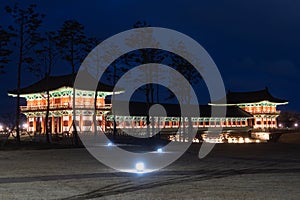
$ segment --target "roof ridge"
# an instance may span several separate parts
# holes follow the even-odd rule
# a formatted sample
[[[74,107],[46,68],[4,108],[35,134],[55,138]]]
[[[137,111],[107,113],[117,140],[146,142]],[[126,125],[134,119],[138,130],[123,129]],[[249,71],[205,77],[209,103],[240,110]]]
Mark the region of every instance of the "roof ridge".
[[[227,94],[232,93],[230,94],[235,93],[251,93],[264,92],[264,91],[269,92],[269,90],[266,86],[266,88],[258,90],[248,91],[235,91],[229,90]]]

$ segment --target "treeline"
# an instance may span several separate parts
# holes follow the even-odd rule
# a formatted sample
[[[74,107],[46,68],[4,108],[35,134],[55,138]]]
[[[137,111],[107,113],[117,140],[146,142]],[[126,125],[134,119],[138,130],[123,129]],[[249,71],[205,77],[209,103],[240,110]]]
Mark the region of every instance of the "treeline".
[[[15,124],[16,130],[16,139],[20,143],[20,94],[22,75],[24,69],[28,70],[41,78],[45,78],[49,77],[58,61],[66,61],[69,65],[69,70],[75,78],[75,74],[82,61],[86,56],[100,41],[98,38],[89,36],[85,33],[85,29],[83,25],[74,19],[64,21],[57,30],[42,30],[43,25],[46,15],[37,11],[37,4],[30,4],[25,9],[16,4],[13,6],[6,6],[5,11],[11,18],[13,23],[6,27],[0,27],[0,73],[5,71],[5,65],[16,66],[17,70],[17,93],[16,116]],[[142,64],[151,63],[159,63],[167,65],[175,69],[187,79],[193,88],[196,86],[202,78],[198,71],[185,59],[173,53],[159,49],[139,49],[128,53],[115,60],[109,67],[105,79],[114,86],[121,76],[132,68]],[[174,78],[162,73],[149,70],[145,72],[147,81],[151,83],[154,78],[158,80],[163,79],[169,79],[172,84],[177,85],[179,90],[182,95],[177,97],[169,89],[156,84],[146,84],[138,89],[143,96],[148,108],[155,103],[160,103],[162,99],[166,100],[175,99],[177,102],[179,98],[185,102],[190,103],[190,89],[183,90],[181,85]],[[46,91],[48,104],[45,118],[46,138],[49,143],[48,119],[49,117],[49,91]],[[175,42],[173,48],[181,51],[185,55],[189,56],[185,46],[181,43],[177,44]],[[149,27],[150,25],[144,21],[137,21],[132,28]],[[75,122],[75,117],[73,117],[73,124],[75,144],[78,140]],[[147,116],[147,132],[149,132],[149,116]],[[111,51],[118,51],[118,47],[111,46]],[[133,35],[132,42],[138,42]],[[146,80],[132,80],[143,82]],[[75,103],[74,96],[73,94],[73,103]]]
[[[0,72],[4,74],[6,65],[16,66],[17,70],[17,87],[16,85],[17,93],[16,116],[15,126],[16,130],[16,138],[20,143],[20,108],[20,94],[22,74],[25,69],[28,70],[41,78],[46,78],[50,76],[54,67],[58,60],[63,60],[69,63],[71,73],[75,76],[76,70],[87,54],[99,42],[97,38],[87,36],[84,26],[76,20],[74,19],[64,21],[57,30],[42,30],[43,25],[46,15],[37,11],[37,4],[31,4],[24,8],[21,7],[17,4],[10,6],[6,6],[5,9],[6,13],[11,17],[13,23],[6,27],[0,26]],[[47,108],[46,121],[48,121],[49,111]],[[47,140],[49,140],[48,131],[47,132]],[[48,97],[49,99],[49,91],[47,91]],[[50,102],[48,98],[48,104]]]

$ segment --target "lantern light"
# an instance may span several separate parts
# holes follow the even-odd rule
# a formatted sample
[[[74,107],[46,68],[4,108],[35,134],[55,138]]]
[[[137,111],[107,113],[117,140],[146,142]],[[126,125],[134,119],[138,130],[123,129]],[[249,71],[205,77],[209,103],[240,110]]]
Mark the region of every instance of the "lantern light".
[[[145,164],[142,162],[137,162],[135,166],[136,170],[139,172],[143,172],[145,168]]]

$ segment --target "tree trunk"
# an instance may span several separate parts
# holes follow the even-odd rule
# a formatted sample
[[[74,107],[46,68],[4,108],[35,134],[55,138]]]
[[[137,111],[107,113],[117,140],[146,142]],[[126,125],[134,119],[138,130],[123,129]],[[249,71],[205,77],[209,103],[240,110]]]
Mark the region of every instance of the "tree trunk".
[[[117,133],[116,122],[116,118],[114,110],[112,110],[113,114],[113,141],[117,140],[116,139]],[[117,77],[116,70],[116,66],[114,63],[113,82],[114,82],[113,84],[115,87]],[[113,93],[111,101],[111,106],[113,102],[115,97],[115,93],[113,89]],[[114,109],[113,106],[112,109]]]
[[[74,139],[75,145],[75,146],[79,146],[79,141],[77,129],[76,124],[76,119],[75,98],[75,84],[75,71],[74,54],[74,39],[72,36],[71,49],[71,62],[72,70],[73,86],[73,92],[72,99],[73,99],[72,103],[73,117],[72,121],[73,127],[73,131],[72,131]]]
[[[20,39],[19,56],[18,66],[17,85],[17,97],[16,114],[16,138],[18,143],[20,143],[21,142],[20,137],[20,128],[19,130],[20,122],[20,99],[21,81],[21,73],[23,58],[24,33],[23,34],[24,24],[24,19],[23,16],[21,21],[20,28]]]
[[[97,133],[97,117],[96,119],[97,113],[97,96],[98,92],[97,89],[96,89],[94,97],[94,110],[93,119],[94,133],[95,137]]]
[[[72,123],[73,127],[73,131],[72,131],[74,139],[75,145],[75,146],[79,146],[79,140],[77,131],[76,122],[76,116],[75,101],[75,91],[76,93],[75,89],[74,84],[73,82],[73,95],[72,99],[73,99],[72,105],[73,113],[73,118]],[[74,81],[75,79],[75,74],[73,73]]]
[[[47,106],[45,119],[45,123],[46,139],[47,143],[50,143],[50,139],[49,126],[49,119],[50,103],[50,97],[49,90],[47,90]]]

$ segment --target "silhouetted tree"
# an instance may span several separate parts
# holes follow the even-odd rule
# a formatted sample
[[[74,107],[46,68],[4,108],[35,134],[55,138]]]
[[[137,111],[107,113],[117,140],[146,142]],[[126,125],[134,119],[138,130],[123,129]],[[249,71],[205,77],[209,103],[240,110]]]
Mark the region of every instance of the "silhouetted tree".
[[[127,63],[134,66],[143,64],[154,63],[161,63],[165,57],[162,51],[158,49],[159,44],[153,36],[153,30],[149,29],[143,32],[142,37],[143,38],[137,37],[133,34],[132,37],[127,40],[127,45],[135,48],[137,44],[143,43],[147,43],[147,44],[151,43],[153,47],[157,47],[158,48],[151,48],[139,49],[132,53],[129,53],[126,57]],[[157,72],[148,68],[145,72],[144,72],[146,76],[146,80],[135,80],[137,81],[148,82],[151,84],[146,84],[138,90],[142,91],[145,94],[147,110],[149,110],[152,103],[154,105],[154,84],[150,83],[153,82],[153,78]],[[143,21],[138,21],[132,26],[135,28],[151,27],[147,22]],[[147,133],[148,138],[150,135],[150,117],[148,113],[146,117]],[[155,130],[154,129],[154,121],[152,124],[153,135]],[[157,88],[158,91],[158,85]],[[158,94],[157,97],[158,99]]]
[[[99,75],[99,69],[98,67],[100,62],[100,58],[98,52],[93,52],[93,53],[89,55],[90,59],[86,60],[86,62],[91,61],[91,63],[85,63],[87,64],[89,69],[83,69],[88,71],[86,72],[89,73],[88,70],[91,70],[93,74],[94,72],[95,77],[98,77]],[[98,86],[94,94],[94,105],[93,122],[94,132],[96,135],[97,129],[97,113],[98,105],[97,107],[98,91]],[[88,52],[90,51],[97,46],[100,42],[97,38],[93,37],[85,39],[87,40],[85,48],[84,46],[86,52]]]
[[[87,47],[87,38],[84,32],[84,26],[77,21],[75,20],[66,20],[63,24],[61,28],[58,30],[57,45],[60,49],[60,53],[63,59],[70,63],[72,71],[73,79],[74,81],[75,79],[75,73],[76,69],[75,69],[83,60],[86,55],[89,51]],[[75,98],[75,87],[73,87],[73,99],[72,103],[73,111],[73,121],[72,119],[73,132],[75,141],[75,145],[79,145],[79,140],[77,131],[76,122]]]
[[[111,85],[115,86],[120,77],[127,71],[129,70],[127,66],[126,65],[126,57],[123,55],[117,59],[110,65],[107,76],[106,75],[107,80],[111,82]],[[105,61],[111,60],[113,58],[110,56],[114,56],[115,53],[119,54],[121,51],[118,46],[114,45],[115,44],[110,44],[110,46],[109,50],[106,55],[104,55],[102,59]],[[113,116],[113,138],[115,141],[117,132],[116,127],[116,118],[114,110],[112,110]],[[111,98],[111,102],[115,100],[115,92],[114,90]],[[114,109],[114,107],[111,108]]]
[[[30,66],[29,69],[30,71],[34,72],[39,76],[47,81],[49,81],[52,70],[57,60],[59,54],[56,45],[56,39],[57,37],[55,32],[46,32],[42,42],[39,46],[35,51],[36,55],[36,60],[35,64]],[[45,125],[46,139],[49,144],[50,142],[50,134],[51,134],[49,126],[50,101],[50,92],[48,88],[46,91],[47,105],[45,119]]]
[[[0,59],[0,74],[4,73],[4,70],[3,70],[5,66],[9,61],[8,57],[11,55],[12,51],[13,50],[9,49],[9,44],[10,40],[13,35],[6,30],[5,30],[0,26]]]
[[[295,126],[295,124],[300,122],[300,114],[296,112],[290,111],[285,111],[281,112],[278,118],[278,123],[282,124],[285,127],[290,127],[290,128]],[[298,127],[300,125],[299,123]]]
[[[191,60],[194,58],[193,57],[189,52],[184,44],[180,42],[174,42],[172,48],[177,52],[181,52],[182,57],[178,55],[172,53],[168,53],[169,60],[168,64],[182,75],[186,78],[185,79],[189,81],[189,85],[194,86],[194,87],[198,84],[199,84],[202,78],[201,76],[191,63],[189,63],[187,59]],[[173,88],[178,88],[178,92],[176,93],[180,95],[181,96],[177,96],[181,101],[182,102],[188,106],[191,105],[191,91],[189,87],[183,87],[176,79],[171,77],[171,81],[173,86],[176,86]],[[184,132],[183,133],[183,138],[181,139],[185,140],[186,135],[185,118],[186,116],[182,116],[183,118],[183,123],[180,118],[179,124],[180,126],[179,132]],[[188,129],[189,127],[188,133],[191,134],[192,130],[192,124],[191,117],[188,117],[188,125],[189,123]],[[170,99],[175,98],[174,93],[170,93],[169,97],[168,98]],[[183,130],[181,131],[181,122],[182,124]],[[188,138],[191,139],[193,138]]]
[[[36,11],[36,4],[30,4],[26,9],[20,8],[16,3],[13,7],[7,6],[5,8],[6,12],[10,14],[14,21],[14,24],[8,27],[10,31],[13,35],[15,39],[13,43],[17,50],[16,52],[18,57],[17,62],[17,94],[16,117],[16,127],[17,141],[20,142],[19,123],[20,125],[20,100],[21,78],[21,74],[23,66],[32,64],[34,60],[32,54],[33,47],[34,47],[42,40],[38,32],[38,29],[42,23],[42,19],[43,19],[45,15],[41,14]]]

